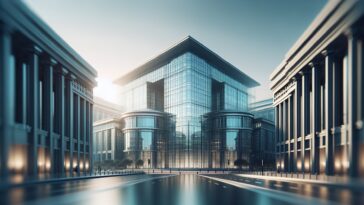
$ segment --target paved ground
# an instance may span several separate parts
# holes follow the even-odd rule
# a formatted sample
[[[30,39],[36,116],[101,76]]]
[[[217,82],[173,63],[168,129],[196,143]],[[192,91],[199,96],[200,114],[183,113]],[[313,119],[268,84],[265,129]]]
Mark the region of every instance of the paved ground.
[[[240,178],[238,178],[234,175],[207,175],[201,176],[193,174],[183,174],[181,175],[142,175],[113,177],[83,180],[31,185],[0,191],[0,204],[50,204],[54,205],[61,204],[80,204],[91,205],[95,204],[108,205],[115,204],[138,205],[146,205],[150,204],[154,205],[189,205],[248,204],[262,204],[266,205],[273,204],[331,204],[333,203],[317,199],[307,194],[301,197],[301,193],[295,194],[293,190],[289,193],[279,191],[280,188],[285,191],[291,189],[283,184],[280,186],[268,183],[271,190],[267,190],[256,188],[259,184],[253,181],[249,182],[239,182]],[[311,193],[317,192],[316,188],[312,188]],[[351,197],[345,194],[340,197]],[[348,200],[353,203],[358,201]],[[326,191],[326,195],[330,195]],[[207,178],[214,177],[215,179]]]
[[[259,179],[250,177],[246,177],[232,174],[226,175],[205,175],[227,182],[237,182],[242,185],[247,185],[244,187],[258,187],[255,189],[262,190],[273,190],[273,193],[278,193],[283,192],[289,195],[293,194],[303,196],[307,198],[320,199],[321,202],[327,203],[348,204],[364,204],[364,191],[363,186],[346,186],[331,184],[313,183],[309,183],[301,181],[294,181],[290,182],[280,181],[272,179]]]

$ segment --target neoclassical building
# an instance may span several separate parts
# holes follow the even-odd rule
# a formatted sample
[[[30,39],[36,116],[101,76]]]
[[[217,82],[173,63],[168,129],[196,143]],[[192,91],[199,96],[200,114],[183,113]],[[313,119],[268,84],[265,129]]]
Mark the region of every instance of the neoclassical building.
[[[276,158],[278,171],[296,173],[300,176],[310,173],[312,175],[346,175],[352,177],[364,176],[364,165],[363,106],[364,102],[363,75],[363,57],[364,1],[356,0],[330,0],[320,13],[289,51],[282,62],[271,75],[271,88],[274,93],[274,104],[276,111]]]
[[[20,181],[26,178],[37,178],[68,175],[73,176],[89,173],[92,168],[92,160],[91,149],[93,97],[92,91],[95,84],[96,71],[86,62],[49,27],[35,15],[19,0],[12,1],[0,1],[0,128],[0,172],[1,180],[15,180]]]
[[[94,98],[93,113],[93,161],[99,164],[104,161],[117,160],[121,160],[124,155],[123,151],[124,143],[124,139],[121,130],[122,126],[120,122],[119,123],[119,118],[123,110],[121,106],[103,99],[95,96]]]

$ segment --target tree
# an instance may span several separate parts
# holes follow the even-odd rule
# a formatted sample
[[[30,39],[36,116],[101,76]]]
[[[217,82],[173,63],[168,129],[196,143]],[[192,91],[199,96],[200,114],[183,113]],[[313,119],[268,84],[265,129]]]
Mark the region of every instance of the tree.
[[[121,163],[121,166],[125,168],[127,168],[127,166],[130,166],[133,162],[133,161],[127,158],[125,159],[123,159]]]
[[[240,169],[242,169],[243,166],[248,166],[248,164],[249,164],[247,160],[243,159],[238,159],[234,161],[234,165]]]
[[[138,161],[137,159],[136,166],[138,168],[140,168],[142,165],[143,167],[144,161],[140,159]]]

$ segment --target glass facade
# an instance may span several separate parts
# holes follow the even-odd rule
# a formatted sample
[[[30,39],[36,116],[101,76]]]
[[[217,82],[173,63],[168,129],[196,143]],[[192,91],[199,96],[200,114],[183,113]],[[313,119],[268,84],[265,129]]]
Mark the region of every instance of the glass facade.
[[[125,113],[122,117],[124,124],[123,132],[125,140],[124,152],[126,153],[126,158],[130,159],[133,163],[136,166],[147,168],[165,168],[169,166],[168,163],[169,161],[167,152],[168,148],[169,138],[171,131],[172,120],[171,115],[162,112],[150,110],[141,110],[139,111]]]
[[[122,99],[126,99],[123,105],[127,111],[132,111],[142,109],[150,109],[157,110],[172,114],[175,120],[175,132],[168,137],[171,145],[169,148],[170,167],[181,168],[206,168],[209,166],[206,151],[210,147],[210,143],[212,136],[203,136],[202,128],[203,116],[213,111],[227,110],[231,110],[239,112],[247,112],[249,95],[247,86],[219,70],[200,57],[190,52],[186,52],[174,58],[166,64],[150,72],[140,76],[130,81],[123,86]],[[138,144],[137,139],[140,134],[125,133],[126,139],[132,140],[126,142],[126,146],[135,149],[132,144]],[[234,147],[236,143],[236,137],[232,135],[243,135],[239,132],[232,131],[228,133],[229,137],[228,145]],[[243,122],[237,122],[239,119],[228,118],[227,125],[234,127],[239,131]],[[152,121],[147,119],[140,119],[140,126],[147,128]],[[126,129],[130,123],[139,123],[137,118],[135,122],[125,118]]]
[[[206,155],[209,160],[209,164],[208,167],[213,168],[235,168],[238,160],[243,160],[248,163],[250,162],[251,144],[251,140],[253,128],[253,115],[245,112],[223,111],[219,112],[212,112],[204,116],[204,135],[211,137],[211,145],[210,150],[206,150]]]

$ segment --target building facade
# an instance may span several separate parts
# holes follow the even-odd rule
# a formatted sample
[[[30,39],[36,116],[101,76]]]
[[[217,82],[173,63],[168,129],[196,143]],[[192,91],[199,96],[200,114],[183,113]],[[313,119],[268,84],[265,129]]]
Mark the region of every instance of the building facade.
[[[204,117],[207,113],[228,110],[236,112],[248,112],[249,93],[249,89],[258,85],[258,83],[194,39],[189,36],[178,44],[151,60],[115,81],[119,85],[123,86],[123,99],[127,99],[124,106],[127,112],[144,109],[150,109],[171,114],[174,116],[175,126],[175,132],[169,136],[170,142],[173,142],[169,149],[169,154],[172,160],[169,163],[169,167],[176,168],[209,168],[208,158],[204,157],[206,150],[202,148],[210,146],[212,136],[203,136],[202,125]],[[226,162],[215,162],[220,166]],[[125,142],[129,137],[125,135]],[[226,135],[222,135],[219,137],[226,137]]]
[[[2,179],[21,181],[27,178],[37,178],[68,175],[73,176],[89,173],[92,165],[91,147],[93,95],[92,91],[95,84],[96,71],[88,64],[69,46],[42,21],[36,16],[20,1],[2,1],[0,3],[0,102],[0,175]]]
[[[275,121],[275,109],[273,105],[273,99],[267,99],[251,103],[249,107],[250,111],[254,116],[253,134],[252,139],[252,144],[251,165],[254,170],[275,170]]]
[[[363,52],[364,1],[349,0],[345,1],[338,0],[328,2],[321,12],[289,51],[283,61],[271,75],[271,88],[274,93],[274,104],[276,111],[276,157],[278,171],[296,173],[300,176],[308,173],[316,175],[343,175],[353,177],[364,176],[364,161],[359,159],[364,158],[363,114]]]
[[[258,101],[256,102],[250,103],[249,108],[250,113],[252,113],[256,119],[260,118],[268,120],[272,122],[275,122],[275,109],[273,105],[273,99],[267,99],[265,100]]]
[[[276,159],[275,152],[275,125],[273,121],[268,120],[264,118],[255,118],[254,120],[252,140],[252,148],[251,159],[250,164],[253,170],[268,170],[270,171],[275,170]]]
[[[119,117],[123,111],[122,105],[121,107],[120,105],[113,103],[109,102],[99,97],[94,96],[93,117],[93,122],[96,122],[102,120],[106,120]]]
[[[143,109],[124,113],[121,118],[123,126],[122,132],[125,143],[124,148],[125,158],[131,160],[134,167],[155,168],[169,168],[169,163],[174,163],[173,155],[168,154],[170,143],[172,147],[174,143],[169,141],[173,139],[174,129],[173,116],[167,113],[150,109]]]
[[[95,163],[103,162],[105,161],[109,161],[122,160],[124,157],[123,146],[124,148],[124,138],[122,134],[122,128],[120,122],[118,118],[113,118],[107,119],[97,121],[93,123],[93,159]]]
[[[94,97],[93,116],[93,153],[94,165],[98,165],[94,168],[101,168],[104,162],[107,163],[111,161],[121,161],[124,157],[123,146],[124,148],[124,139],[122,133],[122,125],[119,120],[122,112],[123,112],[122,106],[110,102],[98,97]]]
[[[205,115],[205,119],[206,119],[203,131],[203,140],[206,141],[206,148],[202,147],[203,153],[207,160],[207,167],[212,168],[236,168],[237,160],[244,160],[246,165],[250,164],[250,156],[252,152],[252,143],[253,121],[253,115],[247,112],[243,112],[224,110],[220,110],[222,111],[209,113]]]

